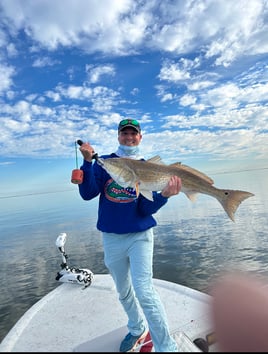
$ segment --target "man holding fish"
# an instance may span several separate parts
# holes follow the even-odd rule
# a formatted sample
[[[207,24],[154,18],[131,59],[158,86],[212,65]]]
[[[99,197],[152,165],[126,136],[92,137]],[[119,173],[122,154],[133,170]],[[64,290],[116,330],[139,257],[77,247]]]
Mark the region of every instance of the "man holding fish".
[[[138,185],[133,186],[123,186],[112,178],[110,174],[98,163],[91,163],[95,153],[93,147],[88,143],[83,143],[80,148],[84,161],[81,167],[84,175],[83,182],[79,185],[79,193],[84,200],[91,200],[99,195],[99,205],[97,227],[102,233],[104,252],[104,261],[116,285],[120,301],[128,317],[128,328],[129,332],[120,345],[120,352],[132,351],[141,343],[147,335],[149,330],[153,343],[155,352],[178,352],[177,344],[170,334],[166,313],[158,294],[153,285],[153,252],[154,242],[153,227],[157,225],[156,220],[152,215],[167,203],[168,198],[179,193],[181,189],[181,179],[177,176],[171,176],[161,191],[153,191],[150,200],[138,191]],[[108,155],[101,156],[101,160],[125,157],[136,160],[144,160],[140,154],[139,147],[142,137],[140,125],[137,120],[125,119],[118,124],[118,139],[119,145],[117,151]]]

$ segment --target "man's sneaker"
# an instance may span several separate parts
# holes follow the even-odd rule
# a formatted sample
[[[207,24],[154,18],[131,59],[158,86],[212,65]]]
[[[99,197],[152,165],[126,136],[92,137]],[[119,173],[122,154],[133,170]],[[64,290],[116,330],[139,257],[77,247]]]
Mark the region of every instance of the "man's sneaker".
[[[137,336],[130,335],[132,334],[130,333],[129,332],[121,343],[120,348],[120,352],[125,352],[134,351],[137,346],[142,343],[146,336],[148,332],[148,330],[145,330],[141,335]]]

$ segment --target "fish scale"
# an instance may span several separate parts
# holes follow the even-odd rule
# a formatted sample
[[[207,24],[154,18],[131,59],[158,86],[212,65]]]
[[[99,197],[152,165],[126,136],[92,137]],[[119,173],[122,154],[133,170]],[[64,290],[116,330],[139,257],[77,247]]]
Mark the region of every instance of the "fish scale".
[[[199,193],[208,195],[217,199],[220,203],[231,220],[234,221],[234,216],[237,209],[241,202],[250,197],[254,196],[254,194],[246,191],[227,189],[220,189],[213,186],[214,182],[211,178],[202,172],[191,167],[180,163],[175,163],[168,165],[164,164],[158,155],[146,161],[142,160],[135,160],[128,158],[97,158],[97,162],[103,167],[118,184],[125,188],[128,187],[136,188],[137,192],[141,194],[149,200],[153,200],[152,191],[161,191],[165,187],[172,176],[176,176],[180,178],[182,183],[181,191],[193,202]]]

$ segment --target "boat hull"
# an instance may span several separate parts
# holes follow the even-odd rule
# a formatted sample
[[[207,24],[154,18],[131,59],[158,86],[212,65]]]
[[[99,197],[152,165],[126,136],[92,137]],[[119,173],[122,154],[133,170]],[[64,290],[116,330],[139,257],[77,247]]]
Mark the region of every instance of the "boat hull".
[[[96,274],[93,279],[92,284],[86,288],[77,284],[63,283],[40,300],[29,309],[9,332],[0,345],[0,352],[71,352],[78,351],[77,348],[83,348],[87,351],[106,351],[96,348],[96,338],[107,335],[112,332],[121,329],[126,335],[127,331],[126,325],[127,318],[120,304],[111,276],[107,274]],[[158,279],[154,279],[154,284],[161,298],[166,310],[170,328],[173,334],[184,333],[192,342],[197,338],[205,338],[213,332],[210,315],[211,296],[181,285]],[[111,342],[107,338],[107,351],[118,351]],[[90,347],[90,343],[95,343],[95,347]]]

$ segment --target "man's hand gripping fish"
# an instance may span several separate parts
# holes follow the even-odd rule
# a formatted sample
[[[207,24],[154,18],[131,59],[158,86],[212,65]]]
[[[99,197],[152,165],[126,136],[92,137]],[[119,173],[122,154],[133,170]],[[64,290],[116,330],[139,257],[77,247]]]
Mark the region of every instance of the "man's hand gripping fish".
[[[225,189],[219,189],[213,186],[214,181],[203,173],[186,165],[179,163],[175,163],[168,165],[163,164],[159,156],[156,156],[146,161],[135,160],[128,158],[97,158],[97,162],[103,167],[118,184],[125,188],[131,187],[136,189],[137,195],[140,193],[149,200],[152,200],[152,191],[159,191],[163,189],[169,181],[170,177],[175,175],[181,178],[182,184],[181,192],[185,193],[190,200],[194,201],[198,193],[209,195],[217,199],[224,209],[231,220],[234,221],[234,216],[237,209],[241,202],[255,194],[245,191]]]

